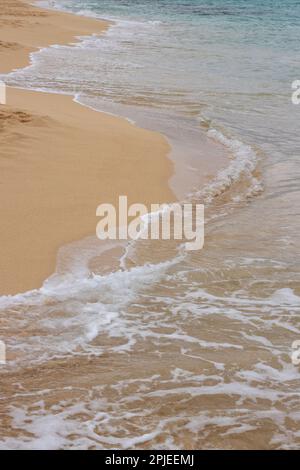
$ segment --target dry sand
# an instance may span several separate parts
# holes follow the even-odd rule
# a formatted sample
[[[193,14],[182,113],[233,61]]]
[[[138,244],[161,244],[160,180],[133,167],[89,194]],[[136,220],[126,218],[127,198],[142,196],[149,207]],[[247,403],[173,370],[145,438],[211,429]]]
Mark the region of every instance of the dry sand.
[[[55,269],[57,251],[63,245],[94,233],[97,221],[95,214],[97,206],[105,201],[117,204],[119,195],[128,194],[129,202],[158,203],[173,201],[174,197],[167,183],[172,173],[172,164],[167,157],[169,147],[164,138],[158,134],[137,128],[124,120],[94,111],[75,103],[70,97],[11,89],[7,89],[7,106],[0,105],[0,216],[1,220],[0,243],[0,294],[13,294],[39,287]],[[78,17],[72,15],[41,10],[20,1],[2,0],[0,14],[0,71],[4,72],[16,67],[22,67],[28,63],[28,53],[41,46],[74,41],[75,36],[102,32],[108,25],[104,22]]]

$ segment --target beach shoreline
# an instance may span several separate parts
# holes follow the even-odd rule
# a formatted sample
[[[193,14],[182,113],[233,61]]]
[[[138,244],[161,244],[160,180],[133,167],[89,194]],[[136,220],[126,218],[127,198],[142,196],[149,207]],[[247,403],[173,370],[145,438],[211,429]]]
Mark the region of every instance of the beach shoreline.
[[[1,7],[0,22],[1,26],[0,33],[0,52],[1,56],[0,67],[0,73],[8,73],[13,70],[29,66],[31,63],[30,57],[32,52],[38,52],[40,49],[54,45],[65,45],[80,41],[80,37],[103,34],[110,26],[112,22],[80,16],[69,13],[51,10],[34,6],[31,1],[23,0],[14,1],[13,6],[9,0],[4,0]]]
[[[7,88],[7,105],[0,107],[0,137],[1,141],[0,162],[2,181],[0,187],[2,228],[0,238],[2,268],[0,276],[0,295],[10,295],[38,288],[55,270],[57,253],[60,247],[95,233],[96,223],[96,207],[102,203],[117,203],[119,195],[126,194],[130,203],[137,202],[146,204],[171,202],[176,199],[168,185],[173,170],[168,155],[170,148],[164,137],[154,132],[140,129],[123,119],[92,110],[77,103],[70,96]],[[110,23],[65,13],[50,11],[31,6],[26,2],[16,1],[12,6],[10,2],[4,4],[0,20],[6,25],[1,30],[0,69],[1,73],[28,65],[30,53],[52,44],[72,43],[76,37],[104,32]]]
[[[0,422],[0,449],[38,450],[269,449],[292,449],[300,447],[299,374],[300,250],[298,124],[299,107],[292,105],[290,82],[295,70],[300,4],[269,2],[216,2],[165,0],[154,2],[111,0],[63,0],[38,3],[74,11],[68,18],[58,10],[40,10],[20,0],[2,0],[0,14],[0,64],[7,70],[30,63],[30,67],[0,77],[6,83],[7,105],[0,105],[0,262],[0,371],[1,379]],[[126,227],[126,211],[132,203],[143,203],[153,214],[152,203],[172,203],[177,200],[181,206],[205,204],[205,243],[203,249],[189,250],[182,235],[153,234],[149,239],[99,241],[95,234],[103,203],[114,204],[106,227],[100,227],[100,235],[111,223]],[[115,24],[102,36],[93,36],[107,29],[107,23],[81,16],[114,18]],[[84,31],[89,34],[79,44],[71,44]],[[128,196],[128,208],[119,201],[120,196]],[[204,226],[195,219],[194,230]]]

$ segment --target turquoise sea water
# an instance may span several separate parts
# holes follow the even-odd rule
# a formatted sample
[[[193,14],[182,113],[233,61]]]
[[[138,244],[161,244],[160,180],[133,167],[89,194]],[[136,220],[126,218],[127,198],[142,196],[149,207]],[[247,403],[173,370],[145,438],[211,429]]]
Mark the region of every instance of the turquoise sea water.
[[[292,343],[300,338],[299,320],[300,310],[299,241],[300,168],[299,107],[291,103],[292,81],[299,79],[300,2],[294,0],[237,1],[221,0],[100,1],[59,0],[39,4],[115,21],[105,35],[85,38],[74,46],[54,46],[32,55],[32,66],[4,77],[9,85],[73,94],[83,104],[126,117],[167,135],[176,151],[176,161],[183,162],[185,189],[192,200],[205,203],[207,216],[205,249],[200,252],[187,253],[182,250],[138,243],[127,250],[120,263],[120,271],[105,275],[79,270],[49,279],[40,290],[10,298],[0,298],[0,311],[14,316],[13,326],[7,328],[8,347],[14,351],[17,370],[21,371],[15,382],[23,384],[22,369],[38,363],[48,380],[36,379],[34,387],[44,399],[33,396],[24,404],[13,398],[10,412],[19,438],[6,437],[3,445],[29,447],[34,443],[42,448],[133,447],[170,448],[279,448],[300,447],[299,368],[291,363]],[[201,184],[196,162],[203,157],[203,144],[206,138],[223,146],[229,154],[228,164],[205,188]],[[58,358],[62,361],[64,373],[49,384],[50,366]],[[88,251],[77,250],[72,268],[80,263]],[[95,359],[91,369],[85,362],[86,357]],[[80,373],[74,380],[74,360]],[[26,331],[26,335],[15,336],[18,329]]]

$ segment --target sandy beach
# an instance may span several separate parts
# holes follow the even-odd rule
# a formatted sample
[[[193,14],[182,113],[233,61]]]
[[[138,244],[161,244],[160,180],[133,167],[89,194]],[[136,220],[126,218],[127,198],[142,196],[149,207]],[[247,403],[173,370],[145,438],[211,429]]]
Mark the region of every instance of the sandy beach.
[[[0,450],[141,450],[158,450],[163,457],[171,450],[222,449],[300,449],[299,379],[300,327],[299,110],[291,100],[299,38],[300,3],[288,1],[272,2],[212,0],[42,0],[37,8],[22,0],[0,0],[0,79],[6,83],[7,104],[0,104]],[[120,195],[128,196],[128,204],[143,203],[153,212],[150,204],[178,202],[185,208],[205,207],[205,245],[189,251],[186,237],[160,234],[147,239],[98,241],[96,234],[98,206],[110,202],[118,209]],[[202,220],[193,218],[189,231],[203,228]]]
[[[32,6],[32,2],[21,0],[1,0],[0,21],[0,73],[6,73],[16,68],[22,68],[30,64],[30,53],[35,51],[42,47],[46,47],[53,44],[63,44],[72,43],[77,41],[76,37],[94,34],[100,34],[106,30],[109,26],[108,22],[87,18],[60,12],[55,12],[48,10],[42,9]]]
[[[150,203],[155,202],[168,202],[174,199],[167,182],[172,173],[172,165],[167,157],[169,147],[164,138],[158,134],[137,128],[125,120],[91,110],[75,103],[71,97],[66,96],[24,91],[10,88],[7,92],[7,106],[0,106],[0,172],[1,176],[0,193],[1,202],[0,211],[1,222],[0,243],[1,261],[0,294],[13,294],[37,288],[55,269],[57,251],[63,245],[94,233],[97,221],[95,214],[97,206],[103,202],[116,203],[120,194],[127,194],[130,202]],[[20,1],[4,1],[0,15],[0,71],[5,72],[28,64],[30,52],[50,44],[74,42],[76,36],[102,32],[109,26],[104,22],[72,15],[41,10]]]

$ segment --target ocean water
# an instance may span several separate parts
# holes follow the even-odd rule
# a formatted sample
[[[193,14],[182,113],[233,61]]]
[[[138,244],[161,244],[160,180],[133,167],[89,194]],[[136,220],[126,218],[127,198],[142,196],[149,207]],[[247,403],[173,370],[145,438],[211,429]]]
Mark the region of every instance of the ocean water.
[[[295,0],[277,1],[210,0],[62,1],[38,2],[46,6],[111,20],[113,24],[102,37],[85,37],[72,46],[54,46],[33,54],[31,66],[5,76],[6,83],[16,86],[71,94],[82,104],[125,117],[142,126],[162,132],[172,144],[175,174],[170,183],[179,199],[205,203],[207,216],[205,248],[200,252],[185,252],[180,245],[167,246],[163,243],[139,242],[127,247],[116,270],[107,274],[88,270],[88,263],[96,255],[92,240],[84,240],[60,250],[56,274],[46,281],[41,289],[12,297],[0,297],[0,313],[9,348],[13,353],[13,371],[3,369],[2,411],[10,425],[1,435],[0,446],[18,448],[300,448],[299,367],[291,363],[292,343],[300,339],[299,317],[300,313],[299,128],[300,106],[291,104],[292,82],[299,78],[300,3]],[[203,160],[210,160],[211,168],[223,152],[227,155],[226,165],[210,179],[202,174]]]

